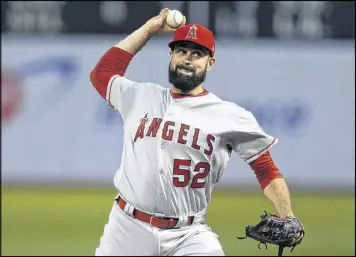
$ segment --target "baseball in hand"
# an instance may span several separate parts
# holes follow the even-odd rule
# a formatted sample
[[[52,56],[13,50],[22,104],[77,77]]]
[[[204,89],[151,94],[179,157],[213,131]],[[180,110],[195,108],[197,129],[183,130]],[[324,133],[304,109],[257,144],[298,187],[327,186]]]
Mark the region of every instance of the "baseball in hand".
[[[166,22],[168,26],[172,28],[176,28],[180,26],[183,20],[183,15],[180,11],[176,10],[170,10],[166,18]]]

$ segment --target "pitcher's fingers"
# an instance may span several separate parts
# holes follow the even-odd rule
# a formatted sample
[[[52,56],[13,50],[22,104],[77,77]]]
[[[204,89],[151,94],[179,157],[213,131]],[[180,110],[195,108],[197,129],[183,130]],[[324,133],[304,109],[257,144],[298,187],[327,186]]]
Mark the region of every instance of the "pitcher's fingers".
[[[164,17],[166,17],[168,14],[170,10],[167,8],[165,8],[161,10],[159,16]]]

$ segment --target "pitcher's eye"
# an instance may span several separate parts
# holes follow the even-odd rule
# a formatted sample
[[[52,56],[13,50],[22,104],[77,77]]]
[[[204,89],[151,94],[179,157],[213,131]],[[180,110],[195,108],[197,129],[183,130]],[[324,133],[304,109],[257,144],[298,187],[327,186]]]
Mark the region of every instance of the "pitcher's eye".
[[[203,54],[199,51],[194,51],[193,54],[193,56],[197,57],[201,57],[202,55]]]
[[[187,52],[185,49],[179,48],[177,50],[176,48],[176,53],[181,54],[186,54]]]

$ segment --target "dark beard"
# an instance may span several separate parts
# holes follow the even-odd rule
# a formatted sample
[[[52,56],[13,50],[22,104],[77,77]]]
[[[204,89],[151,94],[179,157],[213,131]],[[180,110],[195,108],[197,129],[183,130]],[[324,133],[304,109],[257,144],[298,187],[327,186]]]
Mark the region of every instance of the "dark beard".
[[[175,69],[169,63],[169,82],[184,93],[187,93],[194,89],[202,83],[204,82],[206,75],[206,70],[200,74],[196,74],[195,69],[194,71],[181,65],[177,65]],[[193,75],[192,76],[188,76],[180,73],[178,73],[178,68],[189,70],[189,71],[193,71]]]

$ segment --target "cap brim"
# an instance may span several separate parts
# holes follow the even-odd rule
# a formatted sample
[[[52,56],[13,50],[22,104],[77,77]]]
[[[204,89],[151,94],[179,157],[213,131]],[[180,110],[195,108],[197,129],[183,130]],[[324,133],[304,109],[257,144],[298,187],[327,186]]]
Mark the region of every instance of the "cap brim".
[[[181,40],[171,41],[168,45],[171,49],[173,48],[175,44],[182,42],[188,42],[196,44],[206,49],[210,54],[210,56],[212,56],[212,52],[209,50],[211,49],[209,49],[203,45],[200,44],[195,41],[187,39],[185,40]]]

